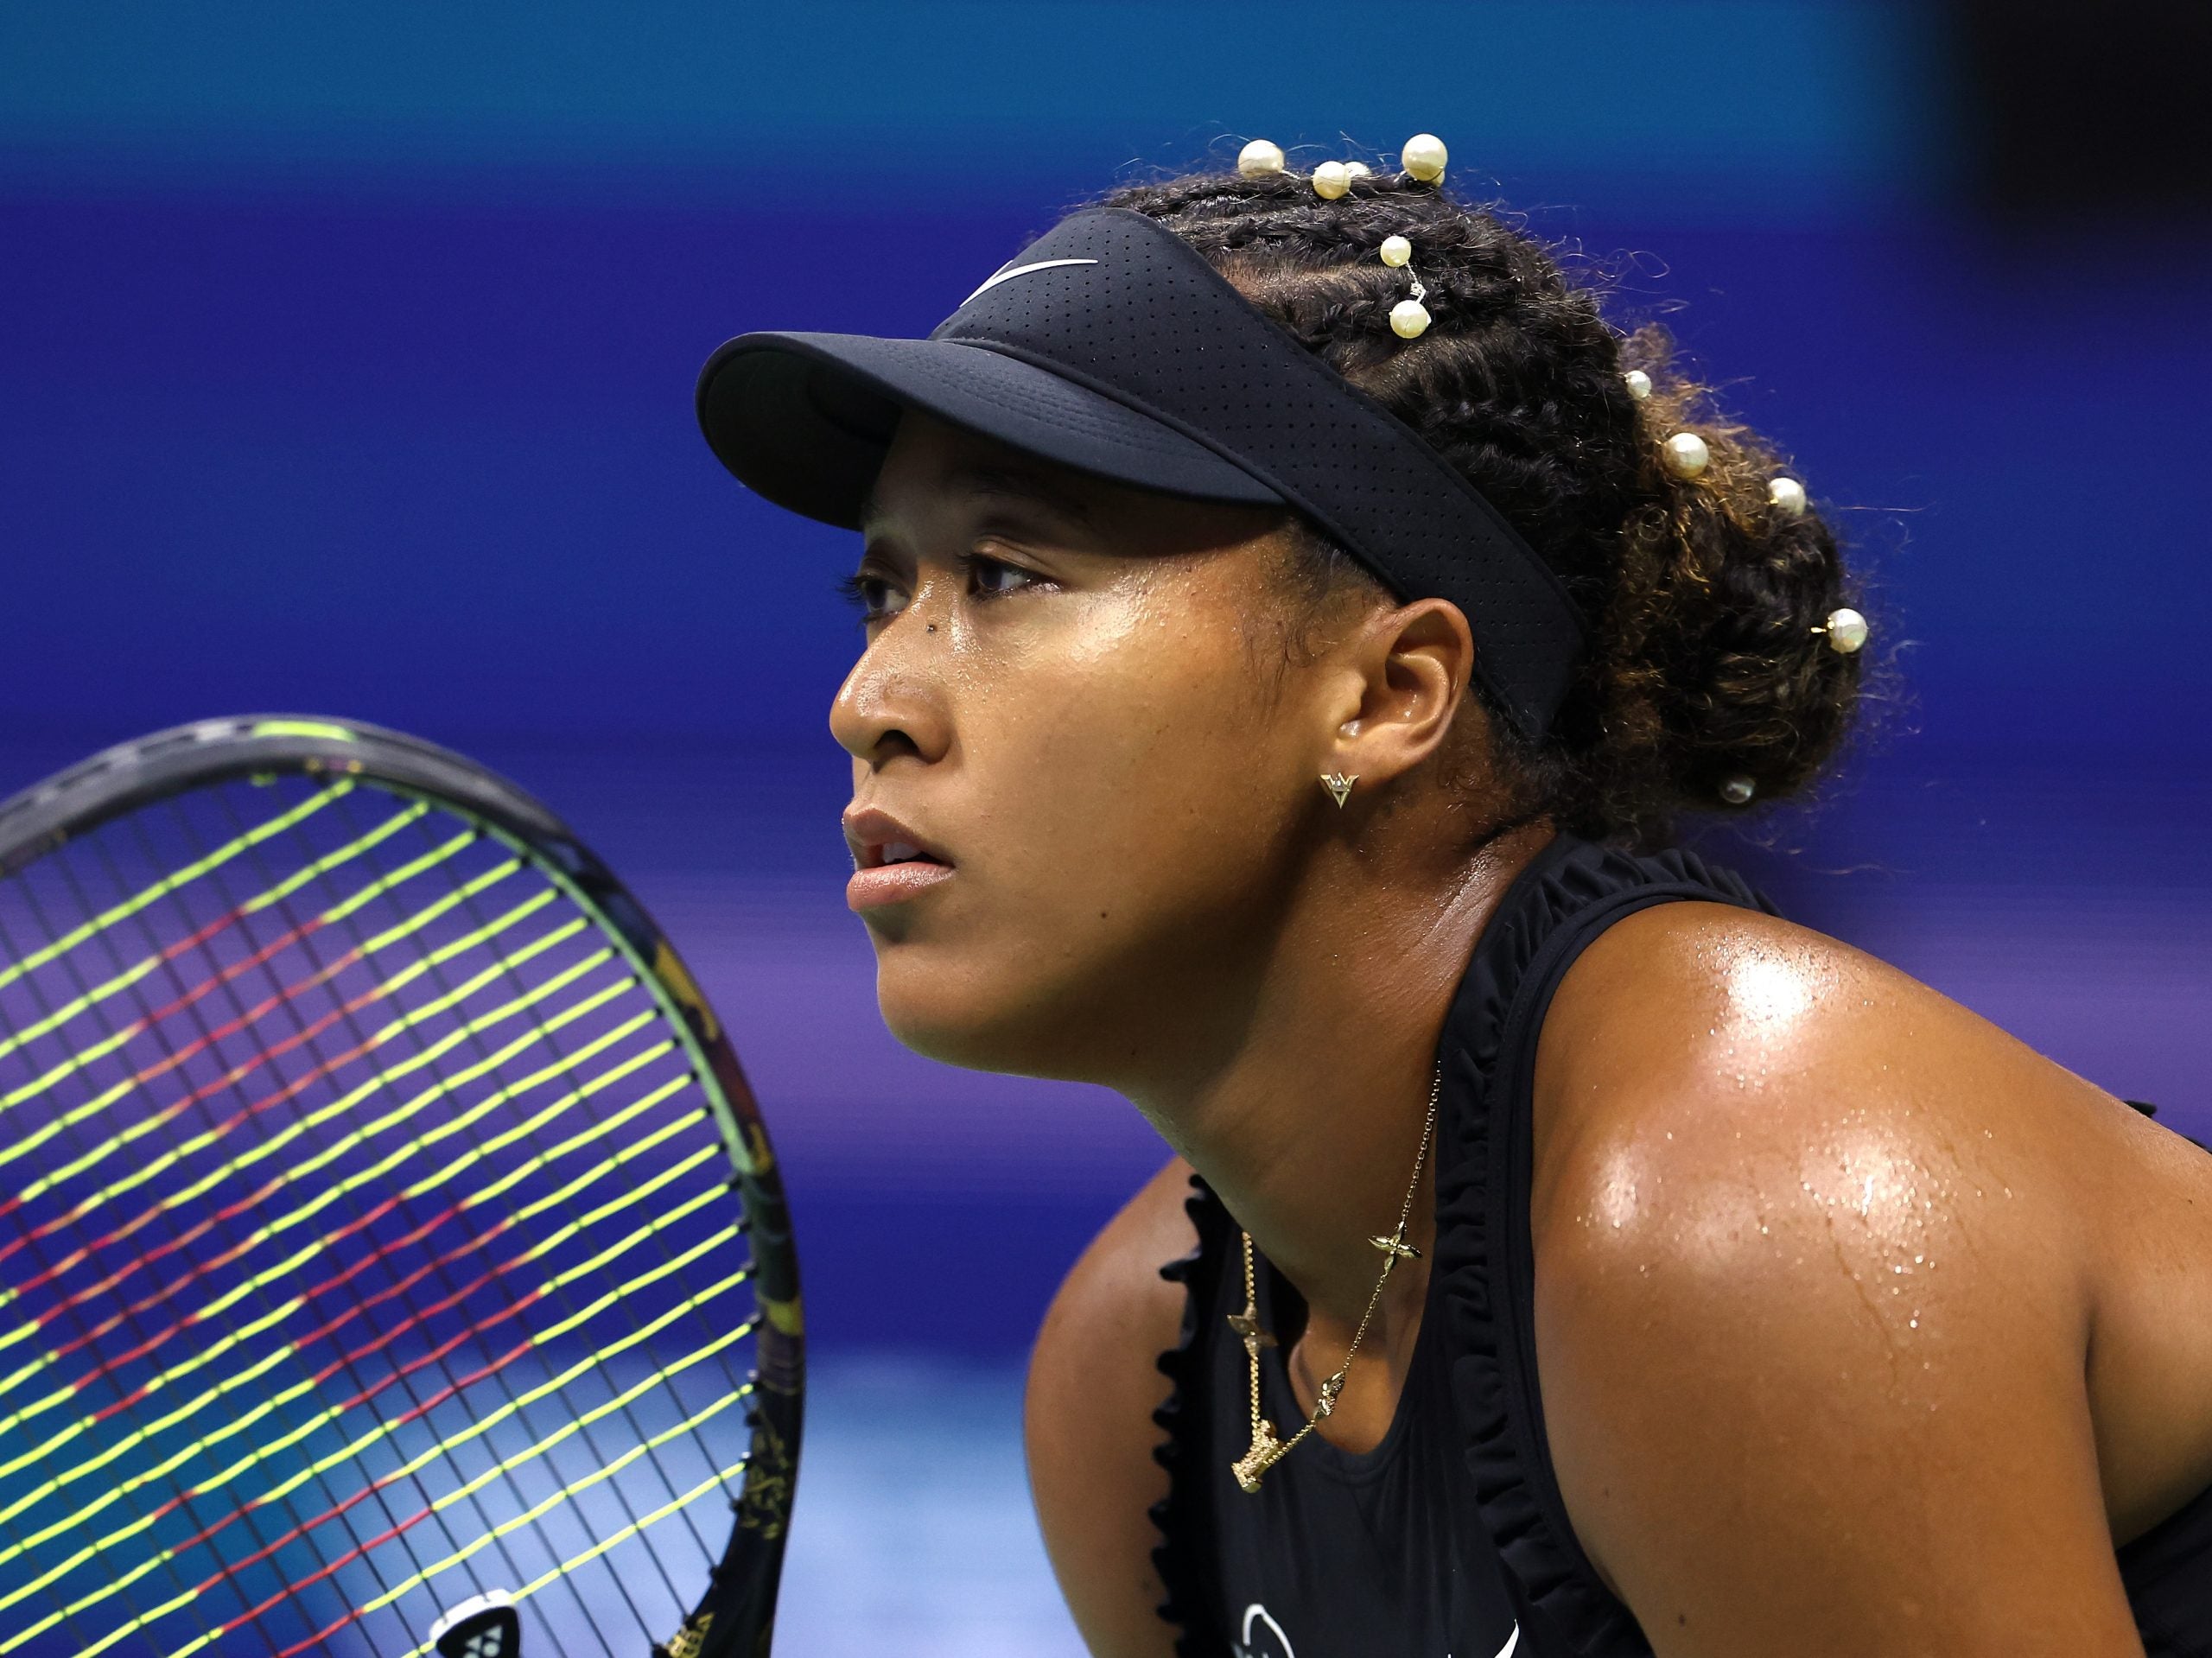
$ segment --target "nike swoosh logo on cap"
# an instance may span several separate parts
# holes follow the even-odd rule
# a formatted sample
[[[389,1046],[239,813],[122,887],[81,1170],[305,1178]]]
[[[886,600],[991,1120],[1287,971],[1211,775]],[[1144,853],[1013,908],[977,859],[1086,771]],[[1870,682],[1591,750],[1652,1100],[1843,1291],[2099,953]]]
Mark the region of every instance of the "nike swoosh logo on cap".
[[[962,302],[963,306],[991,288],[1013,278],[1033,271],[1061,266],[1088,265],[1100,263],[1095,258],[1059,258],[1033,263],[1001,270],[988,279]]]

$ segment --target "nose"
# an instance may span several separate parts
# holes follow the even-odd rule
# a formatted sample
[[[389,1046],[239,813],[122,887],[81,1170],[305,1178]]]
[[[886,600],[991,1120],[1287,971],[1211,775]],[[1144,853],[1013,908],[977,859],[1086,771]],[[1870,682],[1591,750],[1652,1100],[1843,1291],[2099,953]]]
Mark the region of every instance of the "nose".
[[[836,741],[857,759],[877,770],[895,758],[907,756],[931,762],[942,759],[951,745],[951,722],[940,641],[948,638],[934,618],[922,615],[925,594],[918,594],[915,601],[880,626],[833,699],[829,725]]]

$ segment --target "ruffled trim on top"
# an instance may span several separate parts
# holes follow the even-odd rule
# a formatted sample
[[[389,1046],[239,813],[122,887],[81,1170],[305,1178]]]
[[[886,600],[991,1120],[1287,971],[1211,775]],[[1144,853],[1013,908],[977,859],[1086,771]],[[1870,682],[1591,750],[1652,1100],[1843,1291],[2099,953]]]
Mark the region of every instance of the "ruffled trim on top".
[[[1560,835],[1518,878],[1484,931],[1455,999],[1441,1043],[1444,1080],[1438,1160],[1438,1260],[1452,1356],[1451,1386],[1480,1512],[1495,1544],[1529,1601],[1578,1658],[1649,1658],[1651,1649],[1630,1611],[1605,1589],[1573,1534],[1551,1467],[1541,1423],[1530,1322],[1534,1284],[1527,1224],[1527,1142],[1535,1044],[1551,993],[1578,951],[1614,919],[1657,903],[1688,899],[1769,909],[1741,880],[1681,850],[1638,857]]]
[[[1152,1414],[1165,1435],[1152,1454],[1169,1476],[1169,1493],[1147,1511],[1162,1540],[1152,1551],[1153,1564],[1166,1592],[1158,1614],[1178,1631],[1177,1658],[1215,1658],[1198,1632],[1213,1627],[1203,1562],[1209,1525],[1207,1482],[1203,1459],[1207,1435],[1205,1373],[1210,1356],[1198,1334],[1210,1322],[1217,1290],[1206,1274],[1222,1261],[1230,1223],[1226,1210],[1201,1177],[1192,1175],[1185,1207],[1199,1239],[1193,1251],[1159,1268],[1163,1280],[1185,1286],[1185,1312],[1177,1344],[1159,1355],[1155,1366],[1172,1383],[1168,1397]]]

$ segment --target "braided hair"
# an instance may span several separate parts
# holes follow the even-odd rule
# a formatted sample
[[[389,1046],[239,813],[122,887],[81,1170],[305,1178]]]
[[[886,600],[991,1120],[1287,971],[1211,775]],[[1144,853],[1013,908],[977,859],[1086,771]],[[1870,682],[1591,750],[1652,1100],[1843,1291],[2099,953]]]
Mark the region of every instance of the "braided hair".
[[[1810,783],[1846,734],[1859,689],[1859,658],[1828,650],[1818,630],[1844,597],[1844,574],[1834,536],[1815,511],[1792,512],[1769,499],[1777,458],[1755,435],[1717,411],[1706,389],[1673,369],[1670,338],[1654,324],[1624,337],[1544,248],[1488,208],[1462,203],[1440,187],[1379,172],[1356,178],[1340,200],[1322,200],[1306,180],[1276,172],[1192,175],[1121,187],[1104,204],[1147,214],[1183,238],[1266,315],[1420,434],[1501,511],[1560,576],[1586,619],[1591,645],[1577,682],[1548,734],[1530,743],[1492,709],[1487,753],[1502,759],[1515,804],[1580,835],[1641,847],[1664,842],[1683,812],[1717,810],[1750,783],[1762,801],[1787,796]],[[1280,575],[1299,639],[1348,602],[1388,602],[1384,584],[1303,521]],[[1398,339],[1389,320],[1408,280],[1376,256],[1390,235],[1409,238],[1433,322],[1416,340]],[[1678,477],[1662,458],[1665,437],[1686,430],[1703,439],[1711,459],[1696,478]],[[1650,382],[1640,400],[1624,376],[1633,368]]]

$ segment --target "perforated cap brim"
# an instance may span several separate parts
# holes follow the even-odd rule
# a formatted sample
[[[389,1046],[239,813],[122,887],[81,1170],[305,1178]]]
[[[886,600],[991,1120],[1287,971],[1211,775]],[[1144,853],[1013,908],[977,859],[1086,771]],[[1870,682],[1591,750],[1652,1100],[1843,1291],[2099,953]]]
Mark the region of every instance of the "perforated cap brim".
[[[756,333],[729,340],[705,365],[696,394],[701,426],[715,454],[735,476],[771,502],[819,521],[855,529],[902,410],[912,406],[1058,466],[1156,491],[1199,499],[1281,505],[1275,491],[1196,441],[1088,387],[1001,352],[962,341],[802,333]]]

